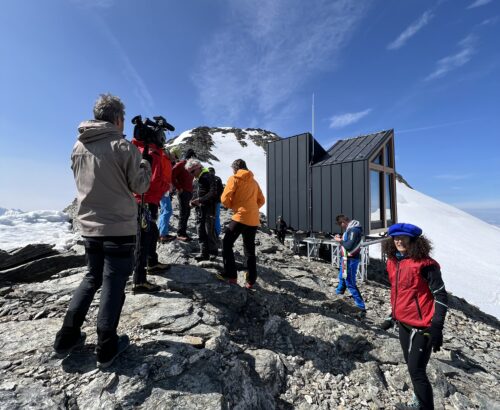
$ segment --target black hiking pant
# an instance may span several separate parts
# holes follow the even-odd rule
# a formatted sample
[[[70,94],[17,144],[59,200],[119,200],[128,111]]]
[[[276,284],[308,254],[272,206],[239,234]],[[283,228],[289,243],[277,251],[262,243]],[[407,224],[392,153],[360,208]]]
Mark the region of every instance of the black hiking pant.
[[[118,337],[116,332],[125,298],[125,288],[127,280],[133,270],[134,262],[135,236],[123,236],[121,237],[85,237],[85,246],[88,270],[81,283],[74,293],[65,316],[62,327],[56,336],[54,347],[63,349],[74,344],[79,339],[81,327],[97,290],[101,289],[101,293],[97,318],[97,333],[98,337],[96,351],[98,361],[105,362],[112,358],[116,354]]]
[[[133,282],[135,284],[145,283],[147,279],[146,267],[155,265],[158,263],[157,244],[159,236],[159,230],[156,222],[158,215],[158,204],[149,203],[145,205],[149,210],[151,219],[149,222],[148,227],[144,229],[141,226],[140,251],[139,262],[134,273]]]
[[[284,231],[278,231],[280,230],[276,231],[277,239],[283,244],[284,244],[285,236],[286,236],[286,232]]]
[[[193,195],[192,192],[183,191],[178,194],[179,206],[179,219],[177,232],[177,236],[187,236],[187,225],[191,210],[190,203]]]
[[[434,410],[432,387],[426,373],[426,368],[430,358],[432,349],[430,336],[424,335],[424,331],[418,329],[414,329],[401,323],[399,325],[399,337],[405,361],[412,381],[414,392],[419,401],[421,408],[427,410]]]
[[[255,239],[257,228],[256,226],[249,226],[232,220],[226,228],[223,240],[223,254],[224,276],[231,279],[237,279],[237,271],[234,256],[233,247],[234,243],[241,234],[243,238],[244,253],[246,258],[246,262],[248,274],[247,281],[252,285],[254,284],[257,278],[255,247]]]
[[[197,218],[197,230],[201,252],[202,256],[218,255],[217,236],[215,230],[215,221],[216,203],[200,206],[196,208]]]

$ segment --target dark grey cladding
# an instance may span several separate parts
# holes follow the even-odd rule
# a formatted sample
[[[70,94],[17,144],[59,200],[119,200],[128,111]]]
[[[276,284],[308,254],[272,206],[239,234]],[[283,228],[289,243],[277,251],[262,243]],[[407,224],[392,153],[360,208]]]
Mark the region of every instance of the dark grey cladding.
[[[271,224],[281,215],[291,229],[311,232],[332,233],[340,232],[335,220],[336,215],[341,213],[359,221],[365,228],[365,233],[380,232],[397,220],[395,181],[394,131],[392,129],[353,138],[339,140],[326,152],[309,132],[269,143],[267,162],[267,215]],[[373,219],[374,204],[370,202],[374,197],[374,192],[380,203],[380,220]],[[380,182],[370,182],[375,172],[379,172]],[[377,164],[376,158],[381,153],[381,159]],[[380,189],[375,185],[380,183]]]

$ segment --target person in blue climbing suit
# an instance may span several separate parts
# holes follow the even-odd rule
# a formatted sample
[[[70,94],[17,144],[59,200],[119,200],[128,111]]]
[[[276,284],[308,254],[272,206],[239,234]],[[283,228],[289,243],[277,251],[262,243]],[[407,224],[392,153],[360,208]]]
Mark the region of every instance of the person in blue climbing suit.
[[[339,244],[341,248],[341,257],[339,273],[339,283],[335,292],[340,295],[345,293],[346,287],[351,294],[357,307],[361,310],[361,314],[365,315],[366,311],[365,303],[356,284],[356,274],[360,259],[361,243],[363,231],[361,224],[356,220],[351,220],[346,216],[341,214],[336,217],[336,222],[341,228],[344,234],[333,237]]]

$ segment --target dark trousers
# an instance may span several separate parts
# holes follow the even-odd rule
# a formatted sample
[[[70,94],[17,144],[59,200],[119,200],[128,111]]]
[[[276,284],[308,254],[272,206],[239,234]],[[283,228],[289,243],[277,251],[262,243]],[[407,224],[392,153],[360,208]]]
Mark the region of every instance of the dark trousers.
[[[214,255],[218,255],[217,238],[215,228],[215,204],[209,204],[211,205],[201,206],[196,208],[197,216],[197,229],[201,251],[201,254],[205,256]]]
[[[285,236],[286,235],[285,231],[276,231],[276,234],[279,241],[283,244],[284,244]]]
[[[78,340],[81,327],[97,290],[101,288],[101,294],[97,319],[97,333],[98,339],[96,351],[99,361],[107,361],[116,354],[117,344],[117,336],[116,332],[125,298],[125,288],[127,280],[133,270],[134,262],[135,236],[127,236],[123,237],[85,237],[86,256],[88,265],[88,270],[81,283],[74,293],[63,322],[63,326],[56,336],[55,348],[64,348]]]
[[[179,206],[179,219],[177,233],[178,236],[187,236],[187,224],[190,214],[191,209],[189,202],[191,201],[193,194],[191,192],[184,191],[178,194]]]
[[[146,270],[146,266],[155,266],[158,262],[158,255],[156,251],[159,235],[159,231],[156,222],[158,215],[158,205],[156,204],[149,203],[144,206],[149,210],[150,218],[147,228],[141,228],[140,251],[139,262],[134,273],[133,282],[135,284],[140,284],[146,282],[147,275]]]
[[[237,273],[233,249],[234,242],[236,241],[241,234],[243,238],[244,254],[245,254],[248,273],[248,283],[253,285],[257,278],[255,247],[255,239],[257,228],[256,226],[248,226],[232,220],[226,228],[225,235],[223,239],[223,253],[224,275],[226,278],[237,279]]]
[[[426,335],[420,330],[412,329],[400,323],[399,326],[399,337],[401,346],[403,350],[404,357],[412,381],[414,392],[419,401],[421,408],[428,410],[434,409],[432,388],[426,373],[426,368],[430,358],[432,347],[430,337]]]

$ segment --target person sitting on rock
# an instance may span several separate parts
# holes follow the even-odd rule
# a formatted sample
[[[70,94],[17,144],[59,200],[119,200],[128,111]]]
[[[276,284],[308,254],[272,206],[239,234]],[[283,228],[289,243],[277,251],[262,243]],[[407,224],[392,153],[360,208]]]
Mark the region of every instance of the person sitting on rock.
[[[137,229],[137,205],[132,194],[146,192],[150,186],[151,170],[149,162],[141,159],[141,155],[137,148],[123,137],[125,106],[118,97],[106,94],[100,96],[94,107],[94,120],[82,122],[78,129],[80,134],[71,154],[72,165],[77,191],[77,217],[85,243],[85,248],[88,270],[72,297],[61,328],[55,338],[54,349],[59,357],[64,357],[85,340],[85,335],[81,328],[97,290],[102,288],[97,317],[97,345],[95,349],[98,367],[105,368],[110,366],[118,355],[128,347],[129,339],[127,335],[117,336],[117,329],[125,297],[125,286],[134,266],[134,253]]]
[[[232,163],[233,175],[229,177],[221,198],[223,206],[233,210],[232,220],[226,228],[223,240],[223,255],[224,273],[220,277],[231,283],[237,283],[237,271],[234,256],[233,247],[234,243],[241,234],[243,238],[243,244],[246,260],[247,272],[245,280],[245,286],[250,289],[255,283],[257,276],[255,249],[255,237],[260,221],[259,209],[264,205],[265,199],[260,188],[251,171],[249,171],[244,160],[238,159]]]
[[[391,327],[395,320],[399,325],[399,338],[403,353],[413,385],[414,395],[414,401],[408,404],[397,404],[396,409],[434,409],[432,387],[426,373],[426,368],[431,355],[431,350],[435,352],[439,351],[443,343],[443,330],[447,307],[448,299],[439,264],[429,256],[432,248],[430,241],[422,233],[422,229],[417,226],[406,223],[398,223],[389,227],[388,232],[390,239],[384,242],[382,246],[382,252],[387,258],[387,269],[389,280],[391,284],[391,303],[392,313],[390,317],[385,320],[382,326],[386,330]]]
[[[216,257],[218,254],[217,240],[215,232],[215,217],[217,198],[217,189],[215,177],[207,168],[203,168],[201,162],[196,159],[192,158],[186,162],[185,169],[195,178],[195,186],[193,198],[190,202],[190,206],[196,208],[197,218],[197,230],[201,253],[195,257],[199,261],[204,260],[208,260],[212,257]]]
[[[336,222],[344,232],[343,235],[335,235],[334,240],[338,242],[341,248],[341,254],[339,274],[339,283],[335,292],[340,295],[345,293],[346,287],[351,294],[356,305],[360,310],[359,315],[362,319],[366,313],[366,309],[364,301],[356,284],[356,275],[358,266],[360,261],[360,257],[362,234],[362,228],[360,224],[357,220],[351,220],[346,216],[342,214],[336,216]]]

